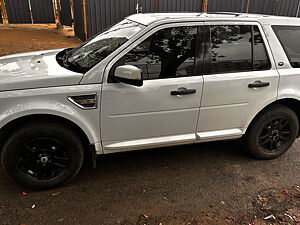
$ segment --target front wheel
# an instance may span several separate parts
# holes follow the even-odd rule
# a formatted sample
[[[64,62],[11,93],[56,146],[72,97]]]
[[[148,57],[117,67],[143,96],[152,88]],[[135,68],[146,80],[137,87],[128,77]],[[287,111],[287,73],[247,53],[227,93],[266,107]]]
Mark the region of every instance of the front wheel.
[[[294,111],[287,107],[282,105],[277,104],[269,107],[259,114],[250,126],[247,132],[246,137],[246,142],[251,154],[255,157],[263,159],[271,159],[275,158],[279,156],[288,150],[295,140],[298,134],[299,124],[297,116]]]
[[[83,150],[82,144],[77,134],[71,129],[58,123],[42,122],[37,123],[32,123],[18,128],[8,139],[4,146],[1,158],[3,167],[12,179],[21,184],[34,189],[46,189],[55,187],[74,178],[78,172],[82,164],[84,151]]]

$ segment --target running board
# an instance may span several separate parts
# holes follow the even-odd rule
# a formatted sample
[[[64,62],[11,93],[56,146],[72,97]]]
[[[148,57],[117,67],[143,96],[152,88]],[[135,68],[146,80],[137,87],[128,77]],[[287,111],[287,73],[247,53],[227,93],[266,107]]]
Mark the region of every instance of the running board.
[[[105,151],[116,151],[114,150],[122,151],[139,149],[143,149],[157,147],[161,147],[175,145],[183,144],[194,143],[196,139],[196,135],[194,134],[188,134],[184,135],[177,135],[161,137],[150,138],[133,140],[129,141],[117,142],[113,143],[111,142],[106,145],[103,142],[104,150]]]
[[[243,131],[240,129],[234,128],[236,129],[230,129],[214,131],[204,132],[198,132],[196,133],[197,137],[197,141],[206,141],[213,140],[228,139],[241,137],[243,135]]]

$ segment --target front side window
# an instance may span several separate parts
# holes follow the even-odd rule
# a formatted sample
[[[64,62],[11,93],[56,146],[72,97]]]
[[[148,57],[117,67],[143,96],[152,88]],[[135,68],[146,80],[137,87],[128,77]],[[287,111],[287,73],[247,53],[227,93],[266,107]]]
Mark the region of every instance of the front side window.
[[[195,51],[196,45],[197,27],[176,27],[172,28],[168,28],[160,30],[141,43],[124,56],[116,65],[132,65],[140,68],[142,72],[143,80],[156,79],[170,78],[188,76],[193,76],[194,72]],[[112,74],[115,69],[112,69]]]
[[[296,68],[300,68],[300,46],[299,42],[300,38],[300,27],[298,26],[283,26],[277,25],[272,27],[283,48],[289,60],[292,67]]]
[[[211,48],[211,52],[209,52],[208,63],[205,69],[205,73],[209,74],[224,73],[238,72],[258,70],[263,70],[270,69],[270,63],[263,41],[262,37],[257,26],[239,25],[217,25],[215,26],[210,26],[209,32],[210,38]]]

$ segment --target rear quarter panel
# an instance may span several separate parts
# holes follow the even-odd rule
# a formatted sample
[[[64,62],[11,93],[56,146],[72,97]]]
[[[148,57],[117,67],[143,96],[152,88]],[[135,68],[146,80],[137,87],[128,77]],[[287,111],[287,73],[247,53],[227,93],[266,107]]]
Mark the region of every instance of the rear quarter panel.
[[[278,87],[278,99],[292,98],[295,99],[300,100],[300,68],[293,68],[290,64],[285,52],[272,28],[271,23],[263,26],[264,29],[269,41],[271,49],[273,53],[274,58],[277,69],[280,75],[280,81]],[[300,26],[298,19],[295,23],[285,24],[277,24],[280,25],[287,25]],[[285,64],[282,66],[278,66],[279,61]]]

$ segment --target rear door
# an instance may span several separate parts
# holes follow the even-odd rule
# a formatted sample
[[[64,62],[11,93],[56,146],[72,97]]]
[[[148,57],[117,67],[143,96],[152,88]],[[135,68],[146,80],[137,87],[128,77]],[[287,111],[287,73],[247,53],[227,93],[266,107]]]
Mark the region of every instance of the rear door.
[[[221,139],[239,137],[244,133],[247,126],[254,117],[263,107],[276,100],[279,76],[274,64],[272,55],[261,27],[258,23],[238,22],[205,22],[206,38],[206,45],[205,54],[204,73],[203,77],[204,81],[202,100],[197,131],[200,141]]]

